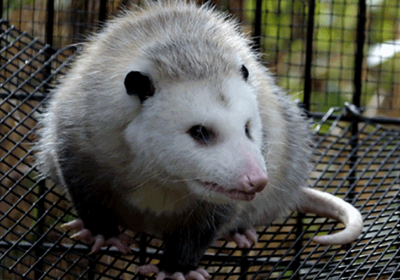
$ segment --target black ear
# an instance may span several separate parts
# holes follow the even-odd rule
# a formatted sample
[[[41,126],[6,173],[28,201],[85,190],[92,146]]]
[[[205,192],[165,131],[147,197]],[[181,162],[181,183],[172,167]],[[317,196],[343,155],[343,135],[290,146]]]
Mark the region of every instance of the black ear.
[[[241,70],[242,75],[245,81],[247,81],[249,76],[249,72],[247,68],[246,69],[245,65],[242,65]]]
[[[128,95],[134,95],[138,96],[139,99],[142,104],[147,98],[148,98],[154,95],[154,90],[155,92],[154,86],[152,82],[149,77],[137,71],[130,71],[126,76],[124,82],[125,87]]]

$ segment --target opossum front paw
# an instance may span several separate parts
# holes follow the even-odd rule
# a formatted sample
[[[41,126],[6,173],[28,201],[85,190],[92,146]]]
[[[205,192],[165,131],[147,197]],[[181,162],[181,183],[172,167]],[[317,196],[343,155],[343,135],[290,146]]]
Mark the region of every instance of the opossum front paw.
[[[250,228],[245,230],[240,230],[233,232],[229,235],[222,237],[228,241],[232,241],[236,243],[238,247],[244,249],[249,248],[256,244],[258,241],[257,233],[253,227]]]
[[[127,255],[130,251],[130,245],[135,242],[132,238],[127,235],[122,233],[115,237],[108,238],[107,241],[102,234],[93,236],[89,229],[84,228],[84,224],[81,219],[78,219],[62,225],[62,228],[69,230],[75,230],[79,231],[70,237],[76,241],[82,241],[92,245],[91,250],[89,254],[97,253],[102,247],[109,246],[114,246],[122,253]]]
[[[157,276],[156,280],[172,279],[175,280],[206,280],[211,278],[211,277],[205,269],[201,268],[197,268],[196,270],[192,270],[184,274],[182,272],[168,273],[164,271],[161,271],[156,265],[147,265],[139,266],[136,272],[140,274],[145,275],[153,273],[157,274]]]

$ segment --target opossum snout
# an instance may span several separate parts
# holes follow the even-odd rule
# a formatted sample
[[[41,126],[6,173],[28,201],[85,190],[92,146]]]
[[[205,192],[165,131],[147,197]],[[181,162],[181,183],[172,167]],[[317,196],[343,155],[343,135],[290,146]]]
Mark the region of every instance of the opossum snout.
[[[209,190],[222,194],[232,199],[236,200],[249,201],[253,200],[256,196],[256,194],[264,190],[268,183],[269,179],[266,173],[260,170],[253,170],[250,172],[246,173],[239,178],[236,182],[234,187],[227,188],[214,182],[199,182]]]
[[[239,180],[240,186],[242,191],[249,193],[257,193],[263,191],[267,185],[269,180],[268,176],[263,172],[254,172],[252,173],[246,174],[242,176]]]
[[[248,193],[252,193],[255,194],[260,192],[264,190],[267,185],[269,181],[269,178],[267,174],[266,167],[263,165],[262,160],[257,157],[257,153],[253,151],[244,145],[243,149],[244,165],[243,164],[241,170],[240,174],[238,179],[236,176],[237,184],[237,188],[241,191]]]

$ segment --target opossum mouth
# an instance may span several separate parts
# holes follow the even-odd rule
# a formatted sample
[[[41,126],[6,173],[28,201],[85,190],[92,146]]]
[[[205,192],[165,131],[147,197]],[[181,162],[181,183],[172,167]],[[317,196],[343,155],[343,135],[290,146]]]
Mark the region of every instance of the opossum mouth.
[[[232,199],[238,200],[249,201],[253,200],[256,196],[256,192],[246,192],[241,190],[235,189],[230,189],[228,190],[216,183],[210,182],[204,182],[198,181],[203,185],[209,190],[211,190],[222,194]]]

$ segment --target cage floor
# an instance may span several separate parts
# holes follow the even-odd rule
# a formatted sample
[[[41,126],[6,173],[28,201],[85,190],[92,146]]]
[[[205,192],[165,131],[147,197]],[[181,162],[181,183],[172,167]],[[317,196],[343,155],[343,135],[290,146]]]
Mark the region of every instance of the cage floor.
[[[286,219],[277,221],[268,227],[258,229],[259,241],[257,245],[247,250],[238,249],[233,243],[221,241],[208,250],[201,263],[211,274],[214,279],[400,279],[400,182],[400,130],[387,128],[365,121],[344,122],[340,118],[347,112],[343,109],[336,118],[317,121],[314,127],[316,144],[313,157],[314,168],[309,182],[309,186],[332,193],[350,202],[361,211],[365,223],[362,235],[352,244],[344,246],[325,246],[314,244],[311,240],[312,236],[339,231],[342,226],[335,221],[310,215],[299,216],[295,212]],[[95,254],[88,255],[89,249],[85,244],[76,242],[70,239],[71,232],[66,232],[60,228],[61,224],[74,219],[75,215],[65,195],[51,182],[40,179],[34,165],[32,149],[37,128],[37,117],[41,112],[47,97],[46,93],[52,86],[57,78],[67,70],[67,66],[74,56],[75,46],[57,51],[9,25],[5,22],[0,22],[0,75],[1,79],[0,96],[0,159],[0,279],[154,279],[154,277],[140,277],[134,273],[138,264],[158,262],[163,242],[149,235],[131,233],[138,242],[132,249],[132,254],[122,255],[113,248],[106,248]]]

